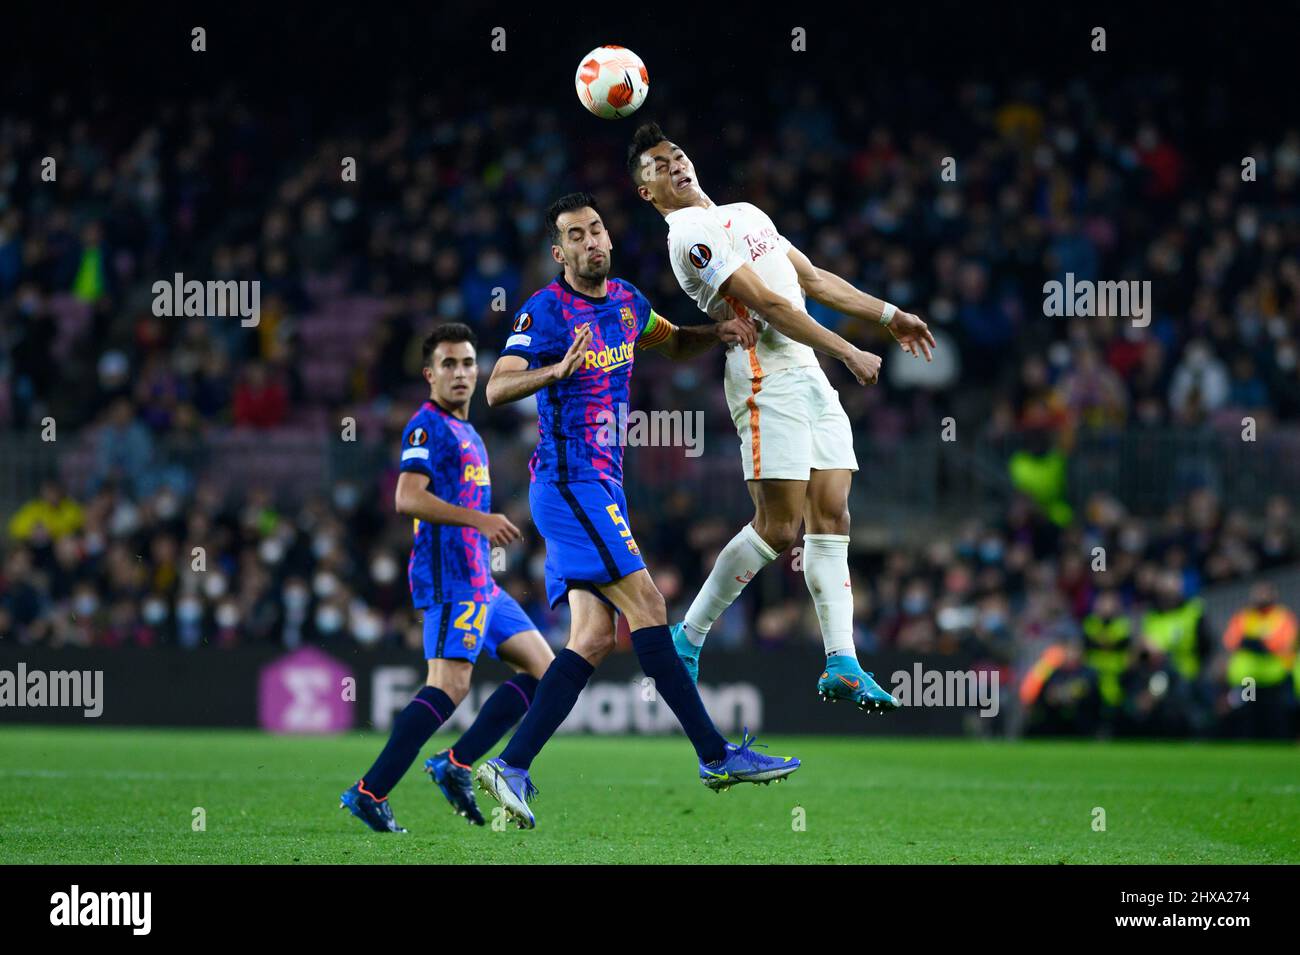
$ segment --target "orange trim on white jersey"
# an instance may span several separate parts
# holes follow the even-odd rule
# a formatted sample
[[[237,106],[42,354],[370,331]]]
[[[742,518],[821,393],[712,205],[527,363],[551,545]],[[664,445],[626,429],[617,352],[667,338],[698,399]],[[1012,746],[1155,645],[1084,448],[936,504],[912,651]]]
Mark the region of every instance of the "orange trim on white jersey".
[[[757,379],[762,377],[763,371],[757,355],[757,346],[747,349],[751,374],[751,378]],[[730,305],[737,316],[741,318],[747,318],[751,316],[747,307],[733,296],[724,296],[725,301]]]
[[[754,480],[761,479],[761,447],[760,410],[755,398],[761,389],[761,379],[756,377],[751,381],[752,395],[745,401],[750,411],[751,451],[753,476]],[[751,348],[750,353],[753,361],[753,352]]]

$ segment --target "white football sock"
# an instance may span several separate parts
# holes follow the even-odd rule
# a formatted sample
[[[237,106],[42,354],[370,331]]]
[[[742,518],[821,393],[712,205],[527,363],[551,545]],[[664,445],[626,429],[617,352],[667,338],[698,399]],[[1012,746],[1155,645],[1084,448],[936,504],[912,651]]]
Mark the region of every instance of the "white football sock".
[[[712,624],[737,598],[748,582],[764,567],[779,556],[758,534],[751,524],[747,524],[720,552],[708,577],[686,613],[684,632],[688,640],[697,647],[703,645]]]
[[[848,535],[804,534],[805,547],[803,557],[805,580],[813,599],[822,632],[827,657],[841,654],[856,657],[853,639],[853,598],[848,563]]]

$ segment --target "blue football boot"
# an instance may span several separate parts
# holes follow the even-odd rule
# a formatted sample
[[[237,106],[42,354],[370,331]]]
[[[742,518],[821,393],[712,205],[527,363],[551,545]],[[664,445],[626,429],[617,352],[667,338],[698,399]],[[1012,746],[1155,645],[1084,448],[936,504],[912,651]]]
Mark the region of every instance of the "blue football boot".
[[[693,683],[698,683],[699,659],[701,647],[691,643],[685,634],[685,622],[672,625],[670,631],[675,649]]]
[[[700,762],[699,767],[700,780],[710,789],[721,792],[738,783],[745,782],[769,784],[774,781],[780,781],[798,769],[801,764],[798,758],[773,756],[758,753],[752,748],[756,745],[766,748],[766,744],[758,744],[745,727],[741,744],[726,743],[726,755],[723,759],[710,763]]]
[[[456,813],[466,818],[469,823],[481,826],[485,825],[485,820],[477,804],[473,790],[473,779],[471,767],[455,762],[451,750],[445,750],[426,760],[424,766],[426,772],[441,791]]]
[[[399,826],[395,821],[387,798],[380,800],[361,789],[361,781],[359,781],[340,795],[340,808],[346,808],[373,831],[383,833],[405,833],[409,831]]]
[[[533,829],[536,824],[534,815],[528,804],[539,793],[530,778],[528,771],[511,767],[498,757],[483,763],[474,775],[484,792],[499,802],[505,811],[521,829]]]
[[[872,673],[863,670],[855,657],[848,655],[837,655],[828,658],[826,666],[817,683],[818,694],[823,702],[849,701],[868,713],[883,713],[901,708],[901,704],[875,682]]]

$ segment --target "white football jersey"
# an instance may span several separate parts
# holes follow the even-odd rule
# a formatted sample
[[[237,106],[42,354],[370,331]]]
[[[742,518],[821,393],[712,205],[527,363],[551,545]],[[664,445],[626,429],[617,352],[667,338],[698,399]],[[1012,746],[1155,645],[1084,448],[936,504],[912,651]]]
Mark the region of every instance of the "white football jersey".
[[[721,206],[681,208],[665,216],[669,227],[668,244],[672,268],[682,289],[715,321],[724,321],[749,312],[742,303],[721,294],[719,289],[741,265],[748,263],[767,286],[803,311],[805,298],[795,268],[787,255],[792,245],[779,234],[771,219],[753,204],[741,202]],[[784,368],[819,365],[814,350],[785,336],[757,315],[761,332],[756,347],[746,350],[734,345],[728,348],[726,374],[730,380],[754,379]]]

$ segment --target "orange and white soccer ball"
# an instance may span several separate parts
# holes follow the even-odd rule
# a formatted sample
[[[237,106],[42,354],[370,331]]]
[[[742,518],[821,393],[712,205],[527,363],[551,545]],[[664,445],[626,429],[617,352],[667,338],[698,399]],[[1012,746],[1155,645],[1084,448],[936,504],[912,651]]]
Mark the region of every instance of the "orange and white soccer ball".
[[[615,119],[625,117],[636,111],[645,100],[649,87],[648,73],[642,60],[631,50],[615,45],[605,45],[595,49],[582,59],[575,76],[575,87],[580,101],[590,112],[603,119]]]

